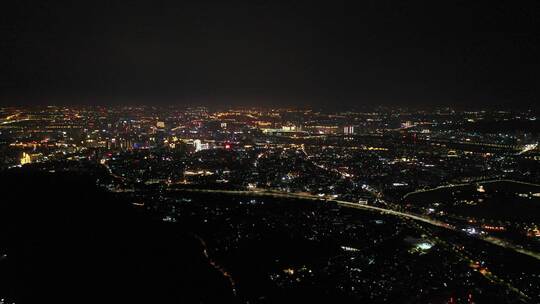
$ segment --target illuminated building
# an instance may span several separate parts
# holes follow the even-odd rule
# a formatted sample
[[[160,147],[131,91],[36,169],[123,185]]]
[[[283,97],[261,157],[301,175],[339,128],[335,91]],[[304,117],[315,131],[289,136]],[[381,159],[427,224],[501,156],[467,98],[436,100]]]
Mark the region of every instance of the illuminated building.
[[[24,152],[23,153],[23,154],[20,160],[20,164],[22,165],[29,164],[31,163],[31,159],[30,155]]]
[[[345,126],[344,129],[344,134],[347,135],[351,135],[355,133],[355,129],[354,126]]]
[[[410,121],[405,121],[407,122],[402,123],[401,128],[405,129],[410,128],[414,126],[414,123]]]
[[[290,126],[282,126],[282,131],[287,132],[293,132],[297,130],[296,126],[292,125]]]
[[[196,152],[209,149],[209,144],[207,143],[202,144],[201,140],[197,139],[193,141],[193,144],[195,148],[195,152]]]

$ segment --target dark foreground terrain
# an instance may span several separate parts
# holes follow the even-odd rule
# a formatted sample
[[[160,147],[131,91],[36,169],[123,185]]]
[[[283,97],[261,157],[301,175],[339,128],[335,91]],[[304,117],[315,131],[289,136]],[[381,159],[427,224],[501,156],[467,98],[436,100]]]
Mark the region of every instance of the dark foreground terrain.
[[[11,171],[0,176],[2,191],[0,211],[0,297],[7,303],[79,303],[83,302],[102,303],[197,303],[232,302],[234,294],[229,280],[213,266],[204,253],[204,244],[194,237],[164,226],[163,222],[155,221],[139,214],[128,204],[97,188],[93,179],[69,173],[50,173]]]
[[[331,202],[210,193],[151,185],[130,191],[109,192],[96,185],[97,180],[103,181],[107,176],[98,170],[59,172],[48,172],[33,166],[1,172],[2,198],[0,206],[0,303],[301,303],[538,303],[538,260],[455,232],[428,226],[391,215],[345,208]]]

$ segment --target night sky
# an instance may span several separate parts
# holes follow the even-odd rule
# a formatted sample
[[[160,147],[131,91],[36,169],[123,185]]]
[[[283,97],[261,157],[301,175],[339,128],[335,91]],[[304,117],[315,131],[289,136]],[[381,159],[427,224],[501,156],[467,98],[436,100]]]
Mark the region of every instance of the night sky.
[[[0,36],[0,104],[9,105],[33,104],[162,104],[335,106],[348,107],[363,105],[452,105],[533,106],[540,96],[540,1],[534,1],[329,1],[325,3],[310,1],[215,1],[171,1],[4,1],[1,5]]]

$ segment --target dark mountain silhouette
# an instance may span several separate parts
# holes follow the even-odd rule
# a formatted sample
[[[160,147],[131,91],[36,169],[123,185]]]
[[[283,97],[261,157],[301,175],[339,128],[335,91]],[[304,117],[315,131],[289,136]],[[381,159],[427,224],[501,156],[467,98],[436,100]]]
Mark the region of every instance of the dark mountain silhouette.
[[[83,302],[102,303],[228,303],[235,299],[229,282],[209,261],[203,253],[203,244],[196,238],[188,235],[166,223],[152,219],[126,202],[98,188],[91,177],[70,173],[45,173],[26,168],[11,170],[0,174],[2,197],[0,204],[0,287],[0,298],[19,303],[79,303]]]

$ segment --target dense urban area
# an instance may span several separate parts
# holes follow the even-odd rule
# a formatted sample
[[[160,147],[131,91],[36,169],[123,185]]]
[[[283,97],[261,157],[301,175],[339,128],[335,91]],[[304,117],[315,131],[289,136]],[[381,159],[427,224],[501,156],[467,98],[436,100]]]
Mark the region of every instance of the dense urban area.
[[[232,108],[226,109],[137,106],[29,106],[0,108],[0,168],[2,174],[45,174],[51,179],[66,173],[90,176],[95,186],[110,195],[109,204],[127,203],[131,208],[164,225],[193,235],[204,247],[204,256],[225,280],[233,300],[240,303],[278,303],[308,300],[413,303],[540,303],[540,119],[535,111],[455,110],[450,108],[420,109],[381,107],[338,112],[313,109]],[[8,270],[17,271],[16,252],[8,236],[0,239],[0,283],[0,303],[16,303],[21,297],[19,281],[8,283]],[[41,194],[50,198],[63,195],[58,191]],[[30,183],[20,186],[32,193],[35,186]],[[79,196],[70,197],[71,204],[78,204]]]

